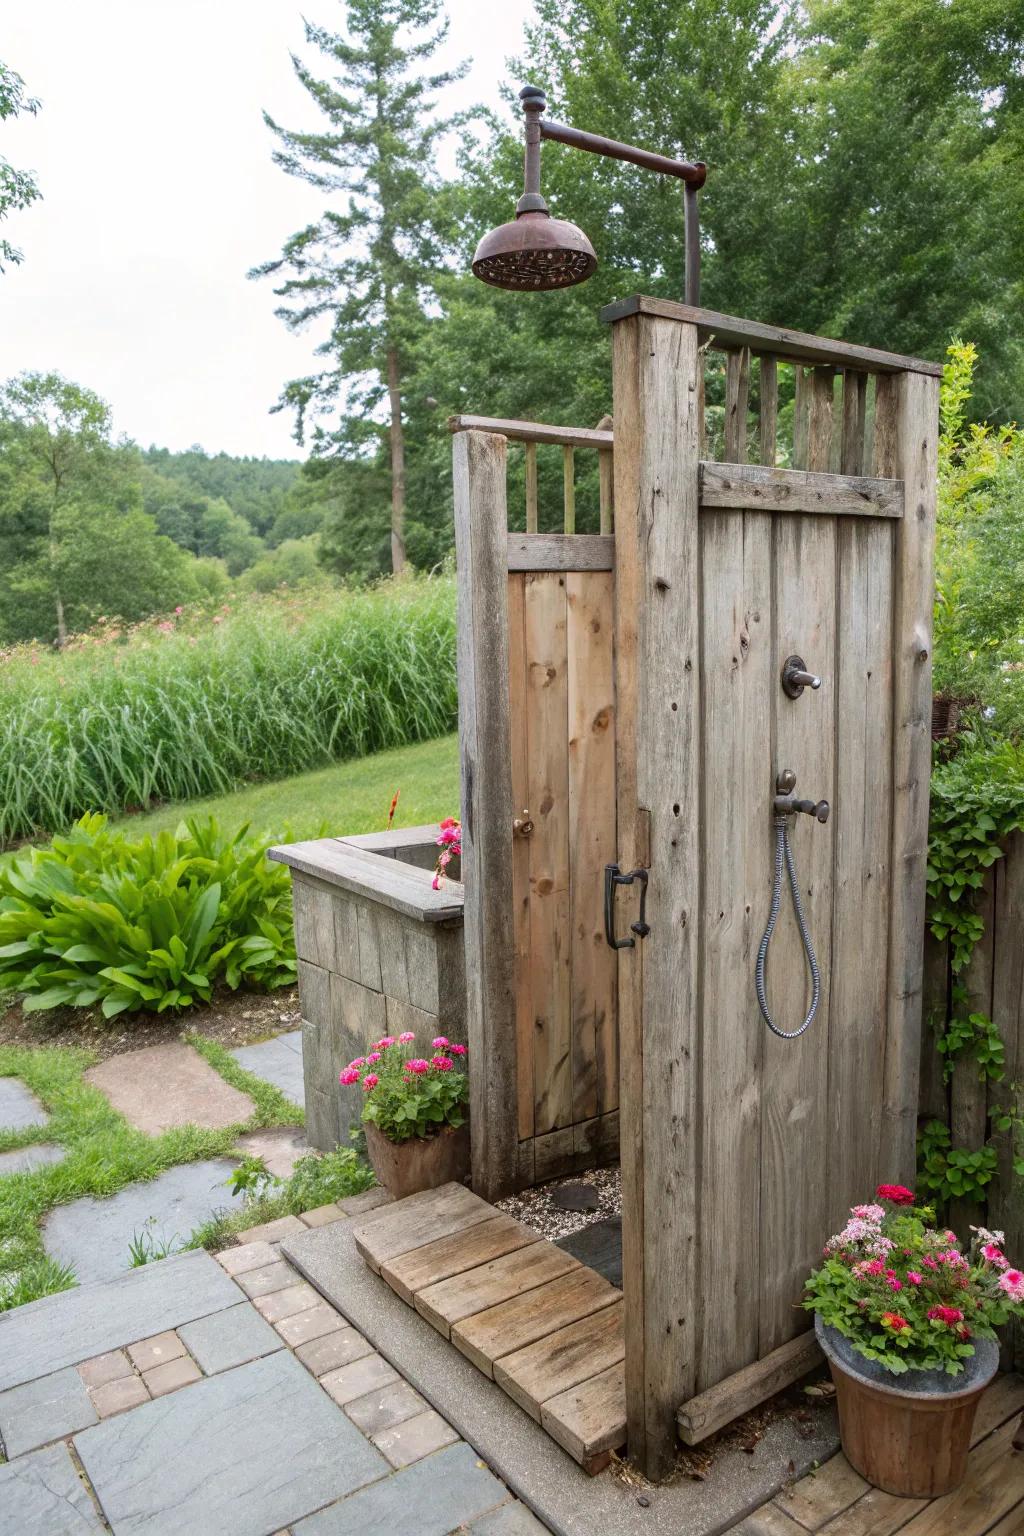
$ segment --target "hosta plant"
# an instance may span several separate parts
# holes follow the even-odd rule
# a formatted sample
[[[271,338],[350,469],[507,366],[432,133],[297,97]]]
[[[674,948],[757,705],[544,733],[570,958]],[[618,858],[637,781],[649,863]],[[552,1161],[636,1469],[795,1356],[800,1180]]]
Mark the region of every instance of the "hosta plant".
[[[87,815],[67,834],[18,858],[0,872],[0,988],[22,992],[25,1009],[99,1005],[105,1017],[144,1008],[160,1012],[208,1001],[217,982],[266,990],[293,983],[296,973],[288,870],[267,861],[265,840],[246,841],[247,826],[228,838],[213,820],[189,819],[173,833],[134,839],[107,827],[105,816]]]
[[[411,1055],[416,1038],[411,1031],[395,1037],[386,1036],[370,1045],[365,1056],[354,1059],[339,1075],[342,1086],[360,1086],[364,1095],[362,1121],[374,1124],[387,1139],[398,1144],[413,1137],[429,1137],[445,1127],[457,1128],[465,1124],[469,1081],[460,1066],[466,1055],[466,1047],[441,1035],[432,1040],[430,1059]]]
[[[874,1203],[853,1207],[847,1225],[826,1244],[823,1265],[811,1274],[803,1306],[819,1314],[823,1323],[841,1332],[860,1354],[898,1375],[908,1370],[939,1370],[957,1376],[974,1353],[973,1339],[994,1337],[994,1329],[1013,1316],[1024,1317],[1024,1273],[1012,1267],[1002,1250],[1003,1234],[975,1228],[968,1255],[961,1252],[955,1232],[935,1228],[932,1207],[916,1205],[914,1193],[902,1186],[879,1185]]]

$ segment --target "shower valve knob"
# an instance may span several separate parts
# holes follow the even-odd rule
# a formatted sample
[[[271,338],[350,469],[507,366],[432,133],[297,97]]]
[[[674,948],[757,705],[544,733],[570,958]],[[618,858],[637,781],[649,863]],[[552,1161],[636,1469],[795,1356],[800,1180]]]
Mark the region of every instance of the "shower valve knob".
[[[815,691],[821,687],[821,677],[807,671],[802,657],[798,655],[790,655],[783,665],[781,681],[783,689],[787,696],[793,699],[799,698],[807,687]]]

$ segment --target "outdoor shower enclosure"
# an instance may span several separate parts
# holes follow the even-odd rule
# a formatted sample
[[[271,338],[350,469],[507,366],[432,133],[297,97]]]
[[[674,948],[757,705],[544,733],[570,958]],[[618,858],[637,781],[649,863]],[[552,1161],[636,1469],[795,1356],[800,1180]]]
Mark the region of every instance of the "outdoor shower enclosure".
[[[465,948],[474,1185],[487,1198],[619,1155],[622,1167],[628,1450],[655,1477],[668,1469],[678,1431],[695,1441],[797,1376],[810,1361],[801,1283],[851,1203],[868,1198],[876,1182],[912,1179],[917,1091],[930,746],[932,566],[939,366],[659,300],[632,298],[608,308],[613,354],[612,429],[591,431],[465,417],[454,420]],[[803,903],[822,974],[820,1010],[799,1040],[776,1039],[759,1016],[753,971],[772,896],[776,777],[793,770],[799,795],[832,802],[829,821],[794,815],[791,834]],[[767,991],[774,1012],[789,1029],[805,1016],[810,980],[788,895],[770,950]],[[566,532],[536,532],[536,445],[560,444],[565,456]],[[575,534],[572,454],[596,450],[601,457],[601,534]],[[708,354],[725,354],[724,453],[716,463],[706,447],[704,377]],[[526,443],[527,532],[508,533],[505,457],[513,444]],[[795,371],[791,469],[775,468],[780,364]],[[614,936],[632,947],[610,948],[603,911],[607,864],[644,875],[612,888]],[[780,678],[794,655],[823,683],[791,698]]]

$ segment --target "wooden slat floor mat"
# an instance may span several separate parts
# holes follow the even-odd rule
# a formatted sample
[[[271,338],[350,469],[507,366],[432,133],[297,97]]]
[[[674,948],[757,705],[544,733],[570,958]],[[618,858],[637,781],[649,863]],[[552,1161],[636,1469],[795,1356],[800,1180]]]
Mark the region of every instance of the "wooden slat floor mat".
[[[450,1184],[377,1209],[354,1227],[355,1246],[366,1264],[549,1432],[588,1472],[599,1472],[626,1440],[622,1295],[603,1277],[460,1185]]]

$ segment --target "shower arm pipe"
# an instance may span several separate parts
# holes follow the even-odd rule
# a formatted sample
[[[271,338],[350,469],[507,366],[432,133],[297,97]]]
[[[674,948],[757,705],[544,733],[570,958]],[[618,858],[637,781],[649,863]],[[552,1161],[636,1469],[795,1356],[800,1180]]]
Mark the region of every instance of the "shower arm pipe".
[[[540,114],[546,104],[542,93],[538,90],[536,95],[522,93],[526,129],[524,195],[516,211],[525,212],[532,208],[547,208],[540,194],[540,142],[546,139],[577,149],[633,164],[684,181],[685,252],[685,302],[693,307],[699,306],[700,280],[700,249],[697,193],[706,181],[707,168],[704,163],[679,160],[542,118]]]

